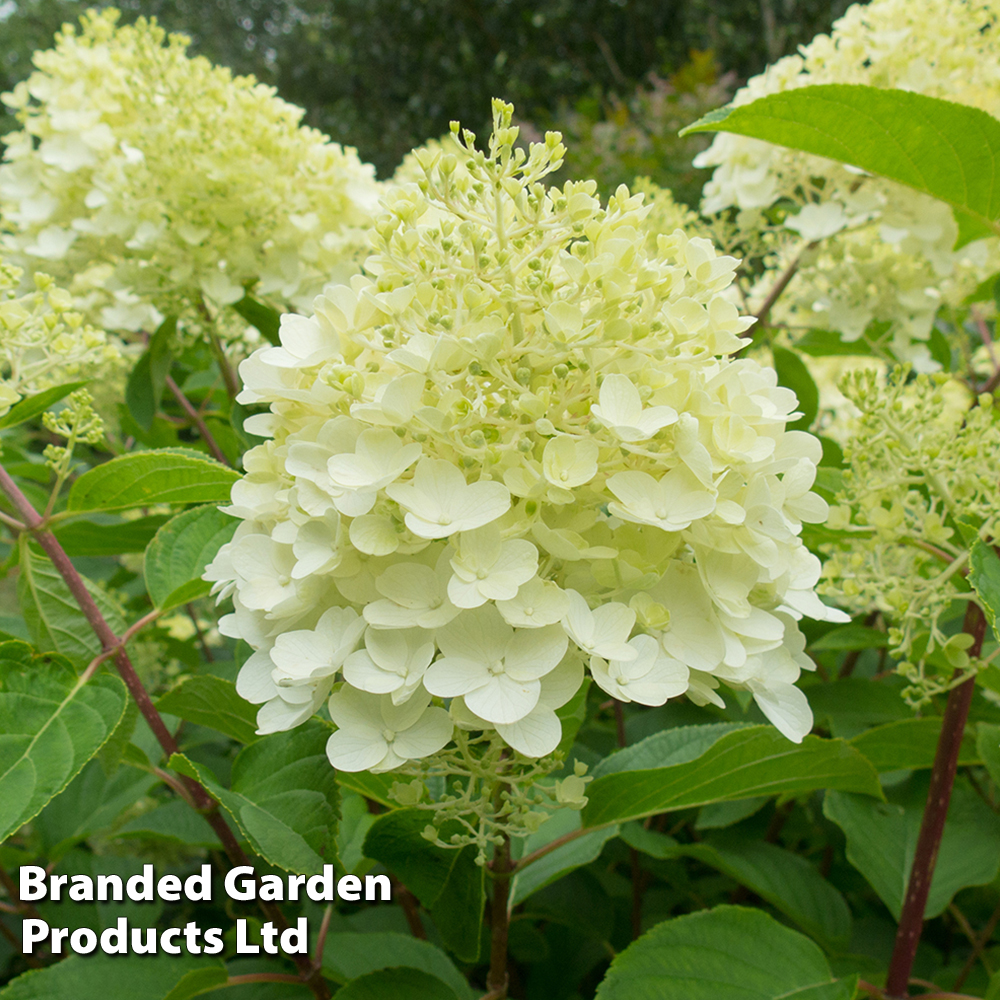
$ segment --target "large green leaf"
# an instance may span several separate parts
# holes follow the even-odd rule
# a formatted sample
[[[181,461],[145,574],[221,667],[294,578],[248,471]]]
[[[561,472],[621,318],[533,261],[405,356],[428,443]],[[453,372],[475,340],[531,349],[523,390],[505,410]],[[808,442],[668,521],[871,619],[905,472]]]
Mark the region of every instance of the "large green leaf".
[[[814,652],[860,650],[871,648],[882,648],[888,645],[888,633],[856,624],[847,624],[830,630],[810,645],[810,650]]]
[[[595,770],[596,780],[587,788],[589,801],[583,812],[584,826],[596,826],[638,818],[661,812],[760,795],[797,794],[821,788],[836,788],[882,797],[875,770],[859,752],[845,742],[809,736],[799,745],[792,744],[769,726],[754,726],[721,733],[726,727],[708,726],[673,730],[654,736],[605,759]],[[685,737],[699,752],[680,761],[684,747],[677,742]],[[667,766],[656,766],[657,749],[663,747]],[[706,738],[699,730],[716,730]]]
[[[77,389],[83,387],[86,383],[81,381],[57,385],[31,396],[23,398],[8,410],[0,419],[0,429],[16,426],[40,414]]]
[[[813,938],[832,948],[843,950],[851,934],[851,915],[843,896],[803,857],[764,841],[727,836],[700,843],[682,844],[671,837],[646,829],[638,823],[629,823],[622,830],[622,838],[631,846],[656,858],[692,857],[726,874],[774,906]]]
[[[933,764],[942,723],[940,717],[904,719],[871,729],[851,739],[850,743],[865,756],[880,773],[898,770],[930,768]],[[981,757],[977,749],[974,735],[968,728],[964,734],[960,752],[959,765],[981,764]]]
[[[762,911],[730,906],[722,906],[659,923],[616,957],[596,994],[597,1000],[803,1000],[852,1000],[854,983],[835,980],[825,957],[815,943],[782,925]]]
[[[167,841],[174,845],[179,844],[216,849],[222,848],[218,837],[205,818],[180,799],[172,799],[132,820],[115,830],[113,837],[123,839],[138,838]]]
[[[18,583],[18,593],[21,611],[35,645],[41,650],[61,653],[76,666],[85,667],[101,650],[101,644],[62,577],[46,556],[36,553],[30,545],[24,544],[21,548]],[[126,627],[119,609],[107,594],[84,577],[88,591],[110,627],[117,635],[121,635]]]
[[[913,712],[900,695],[899,685],[853,677],[849,677],[828,683],[811,685],[805,690],[817,724],[827,726],[833,736],[849,739],[873,727],[896,721],[913,719]]]
[[[134,452],[115,458],[84,473],[72,485],[67,500],[68,511],[111,510],[128,509],[168,503],[219,503],[228,501],[232,484],[239,479],[239,473],[198,453],[182,449],[163,449],[156,451]]]
[[[384,814],[374,822],[365,837],[363,855],[382,864],[397,876],[430,912],[446,945],[460,960],[473,962],[477,959],[480,945],[480,931],[485,900],[485,870],[475,863],[477,849],[471,845],[458,850],[446,850],[432,844],[420,835],[432,816],[420,809],[401,809]],[[446,825],[440,832],[443,840],[461,828],[455,823],[453,829]]]
[[[55,526],[53,532],[67,554],[71,556],[103,556],[144,551],[156,533],[169,519],[169,515],[151,515],[137,519],[112,523],[97,523],[87,520],[64,522]]]
[[[103,955],[99,953],[88,957],[73,956],[40,970],[26,972],[7,985],[0,993],[1,1000],[106,1000],[126,997],[130,1000],[164,1000],[181,979],[197,969],[219,967],[211,958],[183,955],[127,956]]]
[[[978,109],[907,91],[843,84],[831,84],[803,88],[771,95],[739,107],[727,107],[711,113],[681,132],[724,131],[757,138],[852,165],[911,187],[948,203],[954,210],[960,231],[959,246],[977,238],[1000,233],[1000,121]]]
[[[330,730],[318,723],[311,723],[289,732],[278,733],[258,740],[242,751],[233,763],[231,789],[224,788],[210,771],[178,753],[171,757],[169,765],[179,772],[200,781],[231,816],[256,852],[276,867],[289,871],[310,875],[322,870],[323,863],[337,864],[336,845],[338,791],[334,773],[324,751]]]
[[[164,610],[181,605],[209,592],[212,584],[200,578],[223,544],[230,540],[239,522],[212,505],[185,511],[175,516],[158,530],[145,555],[144,574],[148,592],[155,606]]]
[[[992,546],[978,538],[971,550],[969,580],[978,595],[980,604],[988,622],[996,635],[1000,636],[1000,559]]]
[[[14,641],[0,644],[0,842],[38,814],[44,806],[70,783],[107,740],[124,713],[127,697],[124,685],[117,677],[100,674],[82,686],[67,662],[56,657],[35,656],[27,644]]]
[[[917,775],[900,785],[887,790],[887,803],[862,796],[834,791],[825,794],[824,813],[842,828],[847,838],[847,858],[869,882],[898,920],[914,855],[927,794],[928,775]],[[990,883],[1000,871],[1000,820],[962,779],[955,785],[930,889],[926,913],[928,919],[940,915],[959,888]]]
[[[568,841],[529,864],[514,877],[511,888],[511,905],[517,905],[534,893],[574,870],[597,859],[605,843],[618,834],[618,825],[611,825],[582,835]],[[541,825],[539,829],[525,840],[523,847],[523,855],[528,855],[557,839],[581,828],[580,813],[574,810],[565,809],[557,812]]]
[[[337,996],[342,1000],[386,1000],[391,997],[395,1000],[456,1000],[456,994],[451,988],[435,976],[415,968],[405,967],[393,967],[372,972],[352,981],[338,991]]]
[[[329,933],[326,940],[323,953],[323,973],[338,982],[345,983],[384,969],[402,967],[419,970],[445,983],[458,1000],[471,1000],[473,993],[466,980],[443,951],[428,942],[404,934],[393,932],[353,933]],[[395,995],[387,992],[386,997]]]
[[[159,699],[156,706],[159,711],[217,730],[244,744],[252,743],[258,738],[256,734],[256,708],[238,695],[232,682],[213,675],[200,675],[186,678]]]
[[[34,822],[34,827],[41,837],[47,858],[58,858],[70,847],[97,831],[106,829],[129,807],[133,805],[161,780],[155,776],[133,767],[119,767],[112,776],[107,775],[99,760],[95,759],[85,766],[79,775],[57,796],[44,809]],[[197,816],[185,803],[187,810]]]

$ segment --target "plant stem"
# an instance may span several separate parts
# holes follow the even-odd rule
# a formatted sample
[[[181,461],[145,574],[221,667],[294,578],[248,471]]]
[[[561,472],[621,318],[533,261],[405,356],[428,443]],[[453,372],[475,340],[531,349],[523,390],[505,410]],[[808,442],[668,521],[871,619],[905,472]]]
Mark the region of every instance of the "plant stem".
[[[3,466],[0,464],[0,487],[24,519],[27,529],[46,553],[63,579],[105,651],[114,651],[113,659],[120,676],[167,757],[179,752],[179,747],[154,705],[134,668],[121,640],[108,625],[75,567],[53,534],[45,528],[45,523]],[[182,777],[182,781],[196,806],[218,837],[233,865],[251,866],[235,835],[219,811],[219,807],[202,785],[190,778]],[[328,988],[307,957],[299,955],[294,957],[303,982],[308,985],[318,1000],[329,1000]],[[259,901],[265,916],[283,930],[289,927],[281,911],[274,903]]]
[[[196,427],[201,437],[217,461],[231,467],[231,464],[209,430],[202,416],[187,398],[174,380],[168,375],[165,379],[165,384],[189,418]]]
[[[491,943],[490,964],[487,980],[488,992],[482,1000],[504,1000],[507,995],[508,978],[507,965],[507,957],[509,922],[509,895],[511,871],[510,846],[509,837],[504,836],[502,842],[496,846],[491,868],[493,875],[493,890],[491,904]]]
[[[973,950],[955,980],[953,987],[957,990],[961,988],[987,945],[990,941],[1000,919],[1000,905],[998,905],[974,943]]]
[[[756,326],[760,327],[766,325],[768,316],[772,308],[798,271],[802,256],[806,251],[812,249],[816,244],[811,242],[801,251],[778,278],[761,307],[755,315],[758,322]]]
[[[954,784],[963,734],[975,687],[975,678],[971,677],[963,683],[952,689],[948,696],[932,772],[928,795],[900,919],[886,985],[886,996],[896,998],[907,998],[911,972],[922,930],[928,895]],[[962,629],[973,637],[973,643],[968,652],[971,659],[980,656],[987,622],[980,608],[970,600]]]

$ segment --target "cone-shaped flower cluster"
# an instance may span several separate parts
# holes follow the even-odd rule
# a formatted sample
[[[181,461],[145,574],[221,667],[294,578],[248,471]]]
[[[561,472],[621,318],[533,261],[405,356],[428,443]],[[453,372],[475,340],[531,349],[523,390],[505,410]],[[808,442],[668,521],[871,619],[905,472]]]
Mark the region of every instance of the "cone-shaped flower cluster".
[[[741,223],[752,229],[760,211],[780,202],[792,204],[785,226],[799,235],[760,283],[762,297],[805,244],[819,244],[801,258],[798,275],[779,301],[776,315],[792,324],[837,329],[846,341],[858,340],[874,320],[890,329],[894,354],[927,370],[934,368],[926,343],[941,301],[957,304],[1000,264],[997,240],[979,241],[954,252],[957,229],[949,206],[892,182],[865,176],[849,167],[745,137],[722,133],[694,163],[717,168],[704,190],[703,209],[710,214],[736,206]],[[875,0],[852,6],[827,35],[819,35],[796,55],[781,58],[737,93],[733,103],[739,106],[773,93],[817,84],[844,83],[903,89],[974,106],[1000,117],[1000,27],[1000,4],[992,0]]]
[[[719,701],[718,682],[752,691],[762,709],[788,737],[800,741],[812,724],[808,704],[793,683],[808,661],[796,618],[838,616],[813,593],[821,565],[800,543],[801,522],[825,520],[826,504],[810,491],[821,449],[813,436],[785,431],[796,397],[755,361],[731,359],[750,323],[724,296],[738,261],[679,231],[650,240],[642,200],[622,187],[603,209],[589,180],[547,189],[540,181],[562,161],[557,133],[525,152],[516,147],[510,107],[497,101],[488,152],[476,151],[470,134],[422,157],[423,181],[393,190],[378,221],[366,273],[317,297],[314,317],[285,316],[279,346],[260,350],[241,365],[244,404],[271,404],[247,428],[273,439],[246,454],[247,476],[233,488],[231,512],[243,521],[206,574],[236,606],[220,627],[256,649],[239,674],[238,691],[257,704],[263,733],[296,726],[327,702],[336,727],[329,756],[337,768],[385,770],[432,755],[450,743],[454,729],[488,732],[528,759],[550,755],[561,741],[558,710],[579,691],[586,672],[614,698],[655,706],[685,692],[697,701]]]
[[[4,137],[7,148],[0,174],[2,241],[8,260],[31,270],[41,266],[70,288],[92,322],[109,330],[153,330],[163,314],[197,314],[203,300],[219,308],[242,298],[246,284],[280,304],[307,304],[339,268],[344,280],[357,270],[355,259],[364,242],[356,227],[368,226],[379,195],[373,169],[320,133],[298,125],[303,111],[277,98],[273,89],[184,53],[188,40],[141,19],[133,26],[116,27],[117,10],[84,14],[80,33],[67,24],[53,49],[35,55],[36,71],[3,99],[17,114],[23,128]]]

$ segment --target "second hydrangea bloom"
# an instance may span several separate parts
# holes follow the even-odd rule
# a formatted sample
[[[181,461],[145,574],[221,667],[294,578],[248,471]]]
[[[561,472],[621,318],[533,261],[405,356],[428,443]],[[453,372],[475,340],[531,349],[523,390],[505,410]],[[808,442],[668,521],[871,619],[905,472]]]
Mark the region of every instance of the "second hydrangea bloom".
[[[768,369],[734,355],[750,322],[724,296],[737,262],[679,230],[650,240],[643,200],[623,188],[602,208],[589,181],[546,190],[540,180],[562,160],[559,136],[520,151],[509,107],[497,102],[488,152],[475,150],[473,136],[422,156],[423,179],[388,195],[364,276],[318,297],[313,318],[285,317],[279,347],[260,350],[242,365],[244,404],[270,404],[270,413],[251,418],[247,429],[272,439],[250,452],[230,509],[243,523],[207,572],[222,596],[232,594],[236,610],[221,626],[257,649],[238,678],[242,695],[261,704],[261,731],[286,729],[306,719],[332,691],[330,760],[340,769],[388,770],[446,747],[454,727],[490,732],[527,758],[554,752],[562,735],[556,711],[577,693],[586,672],[613,697],[655,706],[686,691],[695,701],[716,700],[718,682],[751,690],[765,713],[790,739],[801,740],[812,724],[806,700],[793,683],[807,661],[796,622],[803,614],[840,618],[812,593],[820,567],[799,540],[802,520],[824,520],[825,504],[809,491],[821,448],[809,434],[784,431],[797,402]]]

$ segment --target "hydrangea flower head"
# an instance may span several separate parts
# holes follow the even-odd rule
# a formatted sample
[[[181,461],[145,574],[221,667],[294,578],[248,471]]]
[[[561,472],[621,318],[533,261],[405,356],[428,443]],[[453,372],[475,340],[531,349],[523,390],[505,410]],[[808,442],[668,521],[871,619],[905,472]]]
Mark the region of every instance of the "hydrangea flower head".
[[[165,313],[197,316],[203,302],[215,310],[240,300],[247,285],[281,305],[308,304],[334,272],[349,278],[364,240],[359,228],[368,225],[379,195],[372,168],[319,132],[300,126],[301,110],[278,99],[272,89],[185,54],[188,38],[166,34],[153,20],[117,27],[117,10],[84,13],[79,32],[69,24],[57,35],[55,48],[35,54],[35,72],[2,99],[17,113],[22,128],[3,137],[7,147],[0,171],[0,211],[4,251],[12,261],[32,270],[41,265],[72,289],[79,307],[106,330],[152,331]]]
[[[1000,264],[997,239],[981,240],[954,251],[958,230],[949,206],[901,185],[861,174],[854,168],[745,137],[721,132],[694,165],[716,169],[704,189],[703,210],[710,215],[734,207],[751,231],[762,210],[780,202],[790,206],[784,227],[797,233],[758,284],[761,300],[792,261],[799,256],[799,273],[779,301],[776,316],[792,324],[837,330],[847,342],[857,341],[874,321],[888,326],[886,338],[895,356],[927,372],[936,368],[926,345],[940,303],[957,304]],[[819,35],[793,55],[778,60],[736,94],[733,104],[742,105],[774,93],[819,84],[842,83],[902,89],[976,107],[1000,117],[1000,26],[1000,6],[993,0],[874,0],[852,5],[827,35]]]
[[[837,617],[819,603],[799,568],[801,519],[824,520],[826,505],[807,491],[821,450],[814,437],[784,430],[796,398],[753,360],[731,358],[750,324],[724,296],[737,262],[679,230],[650,236],[645,202],[622,186],[604,207],[587,181],[546,188],[542,179],[562,161],[559,135],[521,150],[508,104],[494,103],[494,131],[483,151],[467,131],[420,155],[421,176],[387,194],[363,274],[317,298],[312,318],[285,317],[280,348],[261,349],[242,364],[243,402],[271,406],[247,426],[271,439],[246,455],[254,494],[236,486],[231,511],[243,521],[208,573],[220,593],[232,592],[236,611],[222,625],[258,650],[242,669],[240,689],[262,706],[262,718],[297,724],[309,682],[320,700],[333,690],[331,758],[338,768],[421,770],[413,749],[440,740],[434,760],[453,753],[437,727],[446,708],[463,755],[471,738],[503,751],[508,768],[550,757],[562,738],[558,710],[578,693],[587,672],[613,696],[651,705],[725,683],[750,690],[785,735],[800,741],[811,724],[806,698],[791,684],[803,664],[781,650],[801,650],[802,587],[815,601],[809,613]],[[368,629],[316,666],[311,643],[333,609],[356,612]],[[324,530],[328,559],[307,575],[295,570],[313,549],[300,540]],[[415,700],[416,741],[390,719]],[[291,685],[285,658],[290,633],[303,651]]]

